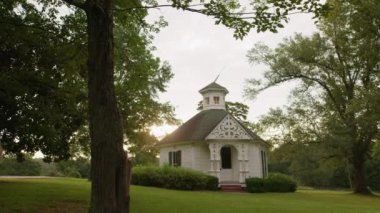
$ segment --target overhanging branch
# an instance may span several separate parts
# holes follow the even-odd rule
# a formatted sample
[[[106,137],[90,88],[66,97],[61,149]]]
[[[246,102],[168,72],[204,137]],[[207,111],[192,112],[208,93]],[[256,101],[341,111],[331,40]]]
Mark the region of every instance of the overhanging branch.
[[[262,91],[267,89],[273,86],[278,85],[282,83],[286,82],[290,80],[297,79],[304,79],[315,82],[316,83],[322,87],[327,93],[328,97],[330,98],[334,105],[340,117],[343,119],[346,117],[340,106],[334,96],[331,90],[327,84],[320,79],[316,78],[315,78],[301,74],[290,74],[286,76],[279,76],[280,78],[266,85],[258,90],[258,91]]]
[[[304,75],[300,74],[297,75],[289,76],[290,77],[296,78],[305,79],[316,82],[318,84],[326,91],[330,99],[331,99],[341,118],[345,119],[345,116],[340,107],[331,90],[327,85],[326,83],[319,79]]]
[[[144,6],[129,7],[127,8],[115,8],[112,10],[119,11],[125,11],[137,9],[155,9],[169,7],[178,8],[175,5],[171,4],[164,4],[160,5]],[[189,5],[185,7],[181,7],[177,9],[182,9],[186,10],[188,8],[200,6],[204,6],[206,4],[192,4],[194,5]],[[199,10],[201,9],[196,9]]]
[[[84,10],[85,8],[85,2],[83,2],[80,0],[62,0],[65,2],[70,5],[72,5],[76,7],[80,8]]]

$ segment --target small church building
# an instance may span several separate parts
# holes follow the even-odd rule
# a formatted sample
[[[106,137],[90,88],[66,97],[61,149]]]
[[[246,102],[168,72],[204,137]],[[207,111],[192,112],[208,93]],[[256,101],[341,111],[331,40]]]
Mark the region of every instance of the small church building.
[[[218,177],[220,185],[227,184],[240,184],[243,188],[245,185],[245,179],[249,177],[266,177],[267,173],[267,152],[269,148],[269,144],[262,139],[243,124],[228,112],[226,111],[225,100],[228,90],[224,87],[214,82],[199,91],[203,98],[203,109],[201,111],[170,134],[165,137],[158,143],[160,159],[160,165],[166,164],[188,168],[206,173]]]

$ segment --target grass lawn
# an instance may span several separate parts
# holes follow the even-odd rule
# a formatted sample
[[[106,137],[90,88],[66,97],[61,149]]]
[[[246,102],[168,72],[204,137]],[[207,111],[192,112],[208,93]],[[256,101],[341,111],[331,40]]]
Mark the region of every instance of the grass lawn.
[[[148,187],[132,186],[131,191],[131,208],[132,212],[143,213],[163,213],[178,212],[182,213],[191,212],[197,213],[204,212],[210,213],[223,212],[229,213],[250,212],[319,212],[380,212],[380,196],[362,196],[354,195],[348,192],[340,191],[312,190],[299,190],[295,193],[270,193],[260,194],[238,193],[204,192],[193,192],[169,190]],[[88,181],[79,179],[59,178],[52,179],[0,179],[0,212],[85,212],[89,204],[89,197],[90,185]]]

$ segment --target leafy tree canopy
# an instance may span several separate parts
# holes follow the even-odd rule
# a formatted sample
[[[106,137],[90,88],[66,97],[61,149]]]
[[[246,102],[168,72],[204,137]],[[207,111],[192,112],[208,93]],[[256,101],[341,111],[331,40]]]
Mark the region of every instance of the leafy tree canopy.
[[[1,145],[6,152],[17,153],[21,160],[23,151],[33,153],[39,150],[46,155],[47,160],[68,158],[69,152],[69,147],[71,136],[84,121],[83,116],[83,105],[79,104],[85,99],[85,83],[77,76],[77,71],[70,68],[78,62],[72,60],[73,57],[80,58],[80,52],[69,36],[70,19],[62,19],[63,25],[58,25],[54,19],[47,17],[51,12],[44,13],[38,10],[31,4],[26,1],[6,1],[0,3],[0,59],[0,137]]]
[[[305,104],[309,105],[306,115],[299,107],[294,109],[301,110],[291,116],[300,115],[305,119],[311,115],[316,116],[314,120],[308,121],[310,127],[313,122],[327,133],[332,145],[337,146],[352,165],[354,172],[353,180],[355,193],[367,193],[365,173],[365,164],[379,130],[380,114],[380,70],[380,56],[377,51],[380,47],[380,34],[378,30],[380,22],[380,3],[375,1],[344,1],[332,0],[326,2],[333,8],[326,15],[321,17],[319,26],[320,32],[308,37],[297,35],[285,41],[273,50],[263,44],[258,44],[249,52],[248,57],[252,63],[265,63],[270,68],[265,74],[266,83],[251,79],[247,93],[253,96],[264,89],[291,80],[300,80],[298,92],[305,94],[299,98],[300,105]],[[291,125],[299,128],[294,130],[302,130],[302,126],[297,125],[298,119]],[[306,96],[312,99],[313,103],[305,101]],[[313,129],[309,129],[308,133],[313,133]]]
[[[87,56],[86,48],[87,44],[84,12],[78,11],[73,11],[66,15],[58,17],[58,11],[45,8],[39,9],[34,5],[23,1],[1,2],[1,28],[6,29],[0,32],[1,47],[0,52],[1,56],[0,91],[1,126],[0,124],[1,147],[8,153],[17,153],[21,160],[24,152],[33,153],[40,150],[44,155],[46,160],[60,160],[89,153],[89,139],[87,119],[87,97],[86,92],[87,70],[84,64]],[[147,12],[141,9],[138,15],[121,13],[117,17],[115,58],[116,56],[116,90],[125,128],[125,133],[130,144],[142,144],[136,139],[141,134],[145,134],[149,126],[163,122],[176,123],[173,107],[167,103],[159,103],[158,98],[158,92],[165,92],[166,85],[173,75],[168,64],[161,61],[151,53],[154,48],[151,44],[153,32],[158,32],[159,28],[165,26],[165,22],[161,20],[154,24],[149,24],[144,21]],[[131,29],[125,32],[125,28]]]

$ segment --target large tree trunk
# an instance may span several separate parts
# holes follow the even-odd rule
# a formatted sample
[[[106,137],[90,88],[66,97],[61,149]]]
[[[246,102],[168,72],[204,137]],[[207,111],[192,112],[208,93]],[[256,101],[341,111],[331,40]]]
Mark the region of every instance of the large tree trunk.
[[[367,187],[367,183],[365,173],[365,163],[357,163],[355,164],[354,165],[354,170],[353,181],[353,185],[354,193],[363,194],[371,194],[371,193]]]
[[[3,149],[0,143],[0,160],[2,158],[3,154]]]
[[[88,50],[88,71],[89,77],[88,81],[89,101],[89,116],[91,143],[91,178],[92,182],[91,193],[91,204],[89,212],[129,212],[129,188],[130,166],[126,153],[123,149],[123,132],[121,118],[118,109],[114,89],[113,37],[113,25],[112,0],[95,0],[86,2],[85,9],[87,16]]]
[[[354,143],[353,150],[353,156],[351,162],[351,163],[353,167],[353,174],[352,178],[353,188],[354,193],[363,194],[371,194],[371,193],[367,186],[366,171],[365,167],[366,165],[367,155],[369,147],[368,144],[369,142],[358,141]]]

